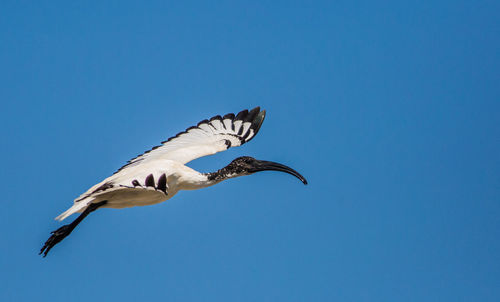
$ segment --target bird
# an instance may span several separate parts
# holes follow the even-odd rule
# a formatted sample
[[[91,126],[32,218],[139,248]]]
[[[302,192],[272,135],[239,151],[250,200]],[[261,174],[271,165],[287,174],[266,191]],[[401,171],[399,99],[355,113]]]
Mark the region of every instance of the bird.
[[[211,186],[225,180],[262,171],[280,171],[293,175],[306,185],[307,181],[300,173],[285,165],[271,161],[259,160],[249,156],[242,156],[235,159],[226,166],[214,172],[205,173],[199,172],[185,165],[189,162],[200,157],[211,155],[247,143],[257,135],[266,116],[266,111],[256,107],[250,110],[246,109],[236,114],[230,113],[223,116],[217,115],[201,121],[195,126],[190,127],[149,150],[130,160],[113,174],[91,188],[74,200],[73,205],[54,219],[61,221],[73,214],[81,213],[74,221],[53,231],[40,250],[39,254],[46,257],[50,250],[71,233],[82,220],[97,209],[106,208],[120,209],[130,207],[152,205],[168,200],[181,190],[195,190]]]

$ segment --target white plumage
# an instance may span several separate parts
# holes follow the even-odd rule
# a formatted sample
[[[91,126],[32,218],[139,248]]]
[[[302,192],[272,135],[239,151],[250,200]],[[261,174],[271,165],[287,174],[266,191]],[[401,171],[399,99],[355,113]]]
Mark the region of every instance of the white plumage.
[[[207,181],[207,177],[200,173],[178,162],[165,159],[157,159],[144,162],[139,165],[130,166],[117,172],[91,188],[75,200],[73,206],[63,213],[55,218],[58,220],[62,220],[75,213],[83,211],[89,204],[107,200],[106,204],[101,207],[106,208],[121,208],[150,205],[165,201],[171,198],[180,190],[189,190],[201,188],[214,184]],[[158,189],[158,181],[163,174],[167,180],[165,193]],[[145,181],[149,175],[153,176],[155,186],[147,186]],[[102,190],[97,190],[107,183],[112,183],[113,187]],[[140,186],[135,186],[131,183],[135,180],[139,181]]]

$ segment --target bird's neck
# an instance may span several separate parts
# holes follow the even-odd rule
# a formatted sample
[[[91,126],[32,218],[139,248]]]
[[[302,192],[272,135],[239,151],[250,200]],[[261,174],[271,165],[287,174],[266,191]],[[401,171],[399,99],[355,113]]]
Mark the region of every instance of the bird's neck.
[[[185,172],[177,174],[177,178],[175,182],[178,184],[180,190],[194,190],[203,188],[211,186],[216,184],[224,180],[234,177],[239,176],[233,173],[226,167],[223,168],[215,172],[207,173],[201,173],[194,170],[186,167]]]
[[[212,185],[220,182],[227,179],[237,177],[242,175],[236,173],[231,169],[229,169],[229,165],[225,167],[214,172],[208,173],[204,173],[203,175],[207,177],[207,181]]]
[[[238,174],[231,165],[225,167],[214,172],[205,173],[201,173],[185,166],[183,173],[179,173],[175,182],[180,190],[194,190],[203,188],[211,186],[216,184],[224,180],[244,175],[242,173]]]

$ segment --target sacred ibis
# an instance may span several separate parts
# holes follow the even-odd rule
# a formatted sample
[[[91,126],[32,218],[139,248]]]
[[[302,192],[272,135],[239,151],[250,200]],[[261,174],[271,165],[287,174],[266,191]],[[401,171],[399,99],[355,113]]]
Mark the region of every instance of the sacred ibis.
[[[217,115],[208,120],[204,120],[167,140],[129,161],[112,175],[94,186],[74,200],[73,206],[58,216],[56,220],[62,220],[75,213],[81,213],[74,221],[55,230],[45,243],[39,252],[45,257],[53,247],[71,233],[76,226],[89,214],[99,208],[113,208],[117,209],[129,207],[150,205],[166,201],[172,197],[180,190],[194,190],[214,185],[224,180],[263,171],[274,170],[288,173],[296,177],[306,184],[306,179],[296,171],[289,167],[275,162],[258,160],[248,156],[238,157],[226,166],[215,172],[207,173],[201,173],[184,165],[197,158],[209,155],[242,145],[251,140],[258,132],[264,120],[266,112],[257,107],[249,111],[244,110],[235,115],[231,113],[223,116]]]

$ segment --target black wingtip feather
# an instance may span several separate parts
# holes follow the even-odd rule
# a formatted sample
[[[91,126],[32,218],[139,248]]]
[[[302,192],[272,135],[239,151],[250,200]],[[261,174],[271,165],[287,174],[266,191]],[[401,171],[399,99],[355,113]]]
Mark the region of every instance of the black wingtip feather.
[[[220,115],[216,115],[218,116],[212,116],[214,117],[210,118],[209,122],[210,120],[210,122],[214,120],[221,120],[222,122],[222,119]]]
[[[266,111],[264,109],[257,114],[253,120],[251,125],[250,128],[254,130],[254,134],[247,142],[251,140],[257,135],[264,120],[266,115]]]
[[[260,111],[260,107],[254,107],[256,108],[252,109],[244,119],[243,121],[246,122],[252,122],[256,116]]]
[[[234,113],[229,113],[223,116],[224,121],[226,119],[234,120],[235,116]]]
[[[197,124],[197,128],[198,127],[202,124],[208,124],[209,122],[209,120],[207,119],[205,119],[201,121]]]
[[[244,120],[245,118],[248,114],[248,110],[246,109],[244,110],[239,112],[236,116],[234,120]]]

